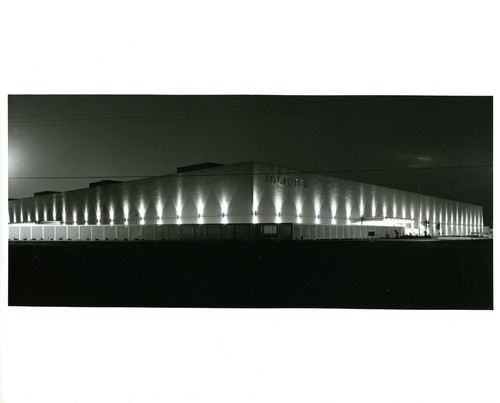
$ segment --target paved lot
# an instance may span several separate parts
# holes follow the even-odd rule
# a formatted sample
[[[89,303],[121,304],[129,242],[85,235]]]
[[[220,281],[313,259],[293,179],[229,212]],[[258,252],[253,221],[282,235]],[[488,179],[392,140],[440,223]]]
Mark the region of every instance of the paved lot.
[[[223,307],[316,307],[361,308],[446,309],[493,309],[493,244],[492,240],[428,241],[381,240],[377,241],[227,242],[10,242],[9,247],[9,305],[91,306]]]

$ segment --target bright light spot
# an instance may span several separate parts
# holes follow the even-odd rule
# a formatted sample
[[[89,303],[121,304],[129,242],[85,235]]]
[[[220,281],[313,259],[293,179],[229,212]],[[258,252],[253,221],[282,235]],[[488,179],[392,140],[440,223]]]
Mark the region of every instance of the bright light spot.
[[[228,212],[228,204],[224,198],[221,203],[222,217],[222,224],[227,224],[228,222],[227,216]]]
[[[364,201],[361,199],[359,203],[359,206],[360,216],[364,216]]]
[[[180,195],[178,195],[176,204],[175,205],[176,212],[177,216],[181,216],[182,212],[182,206],[181,199]]]
[[[296,208],[296,212],[298,216],[301,216],[303,206],[303,202],[300,200],[296,200],[295,206]]]
[[[38,210],[37,208],[35,211],[35,221],[37,222],[39,221],[39,217]]]
[[[161,217],[163,213],[163,204],[161,200],[159,200],[156,205],[156,207],[157,215]]]
[[[256,215],[255,214],[252,218],[252,222],[253,224],[257,224],[258,223],[258,219]]]
[[[200,198],[196,204],[198,215],[199,219],[200,218],[203,216],[205,203],[204,203],[202,199]]]
[[[331,213],[332,217],[335,217],[337,213],[337,205],[335,201],[333,200],[332,199],[331,206]]]
[[[221,203],[221,210],[223,215],[227,215],[228,209],[228,204],[224,197]]]
[[[321,206],[321,204],[318,198],[316,197],[314,201],[314,205],[315,215],[318,216],[320,212]]]
[[[125,225],[128,225],[129,207],[128,203],[125,200],[123,203],[123,209],[125,221]]]
[[[283,203],[282,197],[278,195],[278,196],[275,197],[274,203],[276,211],[276,214],[280,215],[281,208]]]
[[[138,210],[139,214],[141,218],[141,225],[143,225],[144,218],[146,209],[143,202],[141,200]]]

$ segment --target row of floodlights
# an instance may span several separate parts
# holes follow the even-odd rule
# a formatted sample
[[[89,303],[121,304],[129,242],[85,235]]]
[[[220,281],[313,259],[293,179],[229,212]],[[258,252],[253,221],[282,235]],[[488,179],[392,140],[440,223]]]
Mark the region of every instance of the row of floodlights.
[[[382,217],[386,220],[393,221],[403,221],[410,222],[415,220],[410,218],[396,217]],[[16,224],[36,224],[39,222],[31,221],[24,221],[21,223]],[[363,216],[359,219],[366,220],[372,218],[378,218],[376,217],[365,217]],[[222,218],[226,218],[227,215],[224,211],[222,214]],[[254,211],[253,215],[257,218],[258,214],[257,211]],[[140,222],[144,225],[144,217],[141,217]],[[175,219],[179,220],[181,219],[181,215],[177,215]],[[316,219],[320,219],[320,215],[318,213],[315,217]],[[203,216],[199,212],[198,217],[200,220]],[[277,217],[281,217],[281,212],[277,212]],[[302,214],[298,214],[298,218],[302,220]],[[128,219],[125,220],[125,225],[128,225]],[[161,221],[161,217],[157,216],[158,221]],[[332,219],[338,219],[335,215]],[[85,225],[89,225],[87,221],[85,221]],[[100,221],[97,221],[97,225],[100,225]],[[349,215],[348,220],[351,220],[351,217]],[[111,220],[111,225],[113,225],[113,220]],[[76,225],[76,221],[72,224]],[[11,224],[15,224],[12,221]],[[63,221],[62,224],[66,224]]]

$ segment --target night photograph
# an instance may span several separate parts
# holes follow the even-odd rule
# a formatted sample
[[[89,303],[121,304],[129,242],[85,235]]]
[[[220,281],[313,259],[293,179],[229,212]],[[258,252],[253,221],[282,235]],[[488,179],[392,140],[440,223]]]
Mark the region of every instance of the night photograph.
[[[498,7],[493,1],[274,1],[127,1],[6,1],[0,3],[0,191],[0,403],[472,403],[499,403],[500,335],[498,252],[497,128],[500,75]]]
[[[463,309],[493,309],[493,97],[474,96],[307,96],[9,95],[9,306],[139,307]]]

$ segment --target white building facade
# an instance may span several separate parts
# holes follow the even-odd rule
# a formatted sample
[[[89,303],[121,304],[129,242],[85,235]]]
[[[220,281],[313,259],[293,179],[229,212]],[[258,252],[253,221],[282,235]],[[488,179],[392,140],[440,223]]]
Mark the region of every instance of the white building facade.
[[[190,224],[276,224],[313,225],[347,227],[367,226],[371,227],[400,228],[405,234],[424,235],[466,236],[483,230],[483,210],[480,206],[374,185],[311,173],[304,173],[291,169],[253,161],[230,165],[212,164],[181,169],[175,174],[124,182],[95,184],[89,188],[57,193],[45,194],[28,198],[9,201],[9,224],[14,225],[25,224],[40,225],[52,222],[58,225],[108,226]]]

